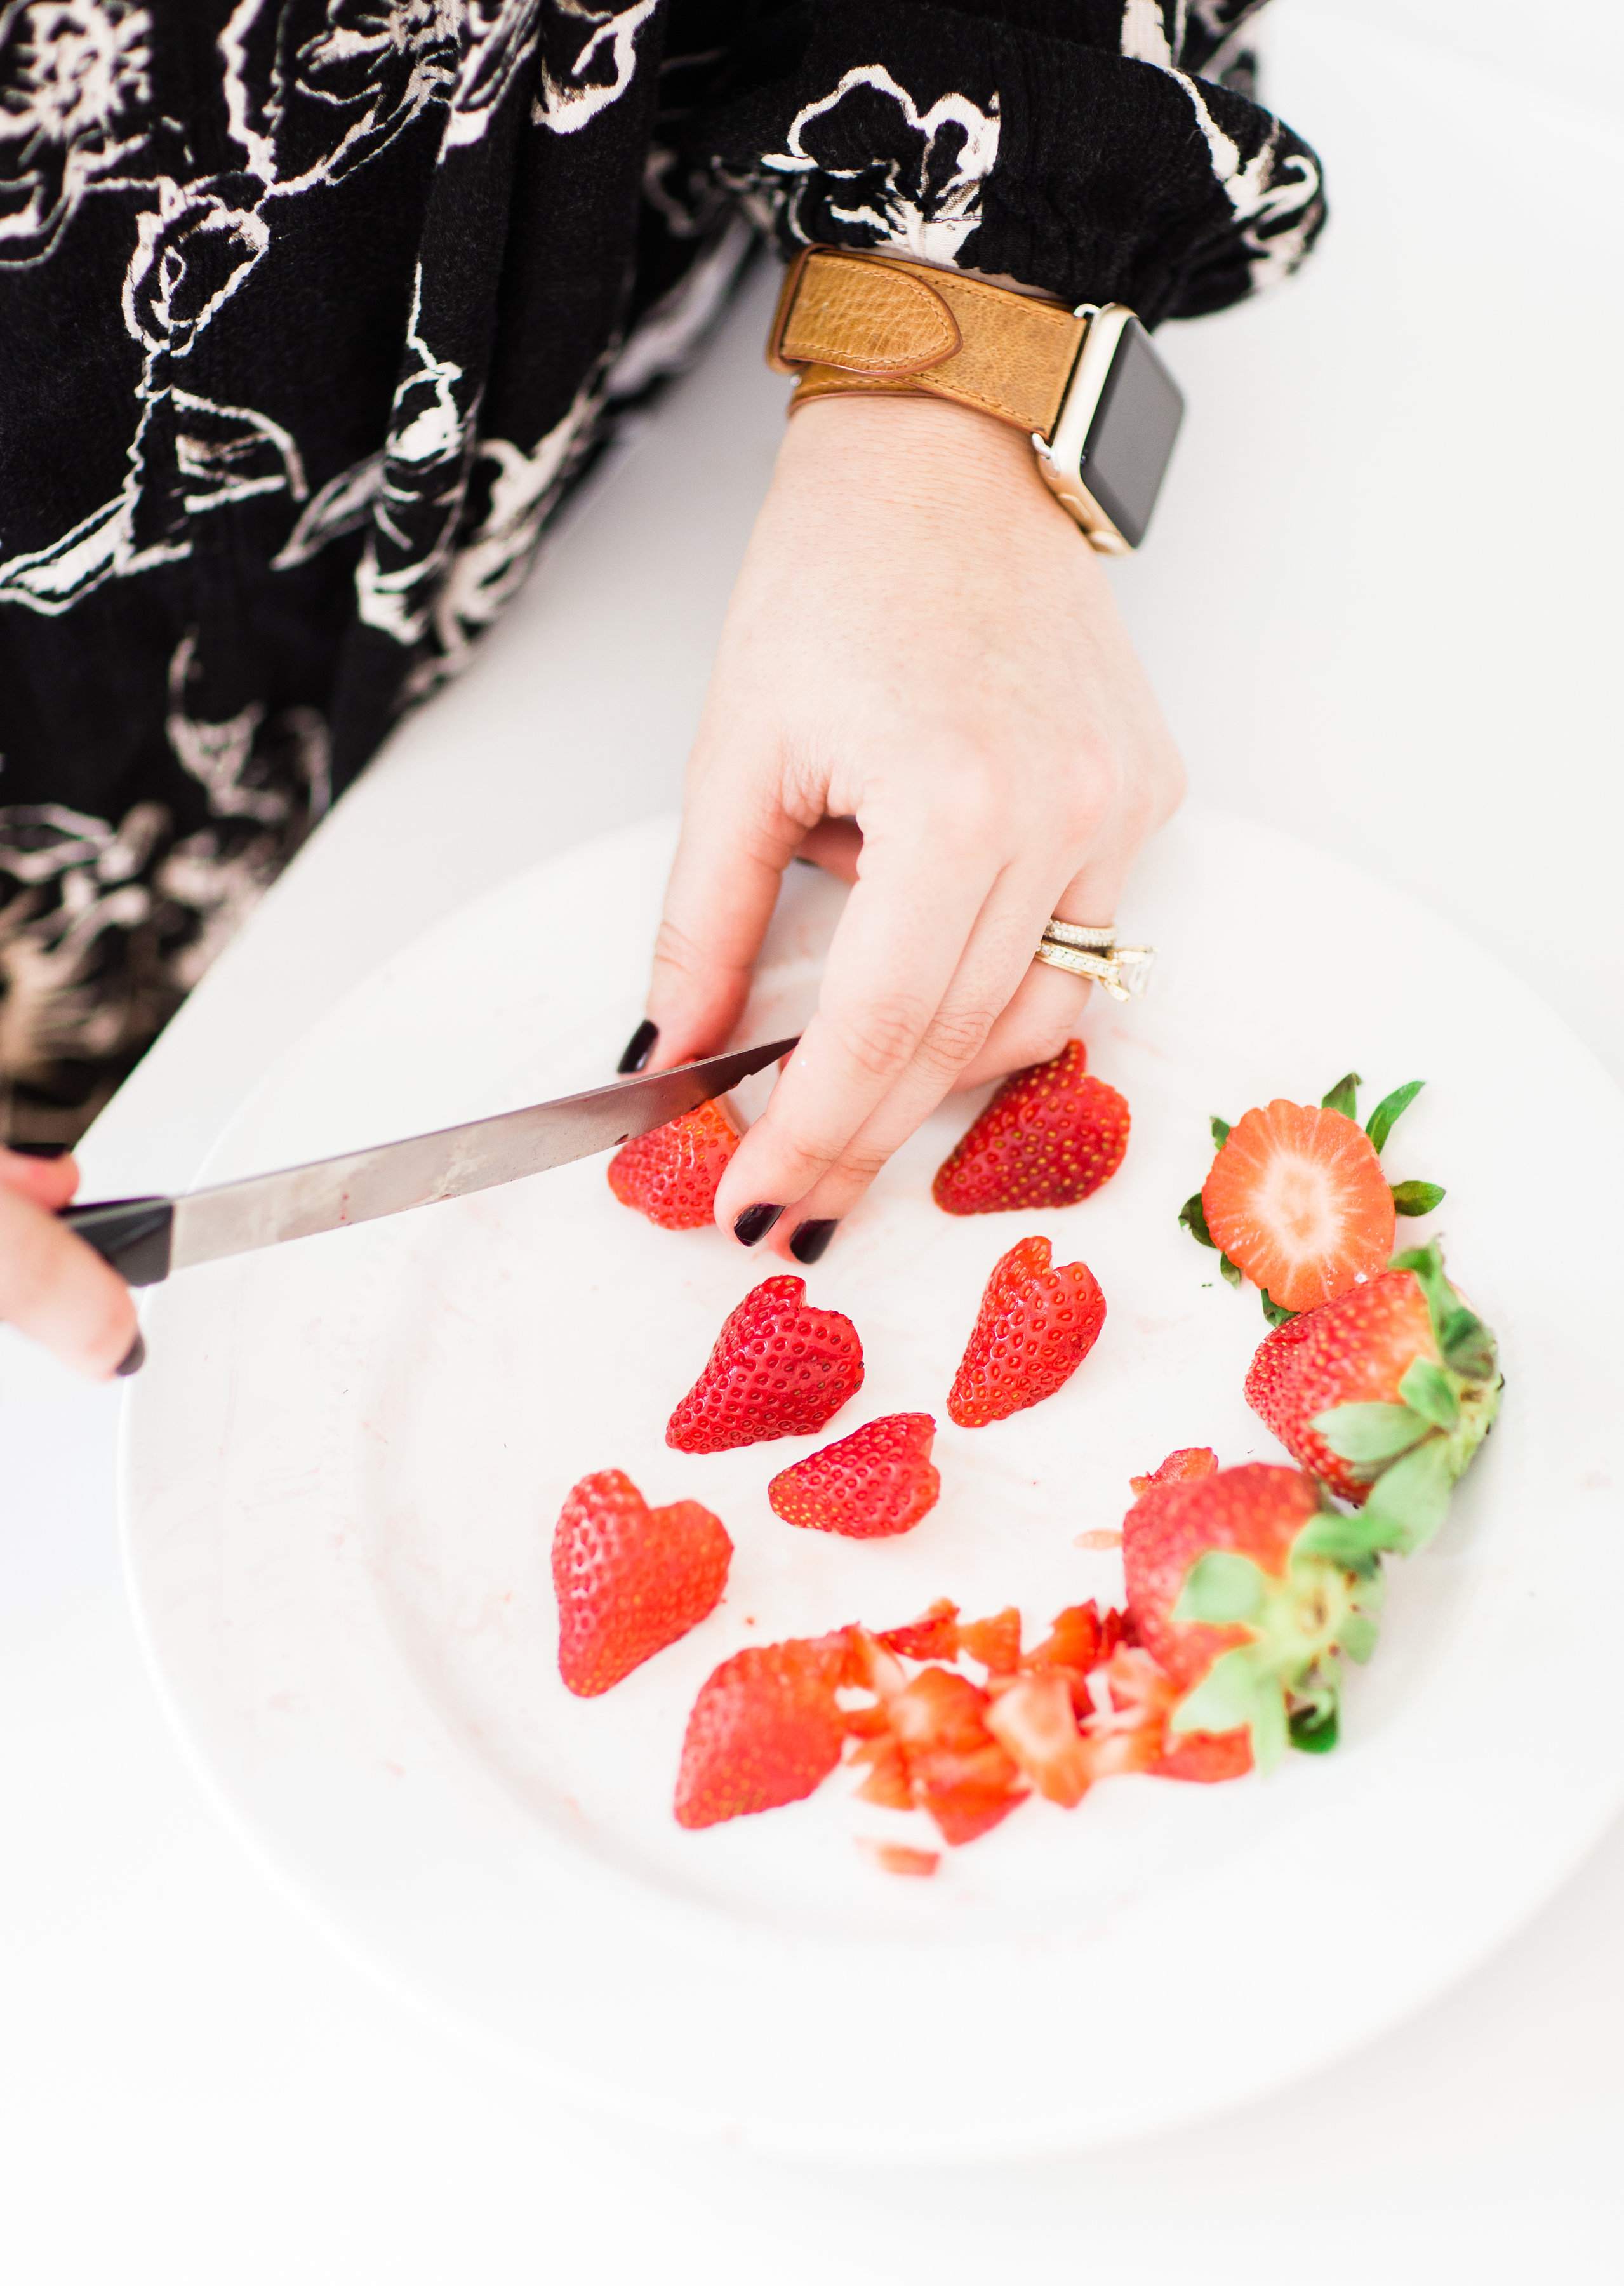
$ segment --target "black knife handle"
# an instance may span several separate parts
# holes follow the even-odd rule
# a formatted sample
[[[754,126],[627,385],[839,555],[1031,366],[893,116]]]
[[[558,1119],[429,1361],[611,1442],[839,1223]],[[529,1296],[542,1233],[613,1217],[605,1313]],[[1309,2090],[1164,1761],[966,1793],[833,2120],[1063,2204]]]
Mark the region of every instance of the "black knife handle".
[[[174,1202],[167,1198],[151,1197],[68,1206],[59,1218],[106,1261],[131,1287],[162,1283],[169,1273]]]

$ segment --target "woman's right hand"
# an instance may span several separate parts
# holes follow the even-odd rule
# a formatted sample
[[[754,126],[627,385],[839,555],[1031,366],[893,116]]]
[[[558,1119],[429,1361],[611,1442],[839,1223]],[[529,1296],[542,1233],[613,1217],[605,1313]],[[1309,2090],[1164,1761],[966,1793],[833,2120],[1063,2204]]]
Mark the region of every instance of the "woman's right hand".
[[[56,1210],[69,1203],[78,1186],[78,1171],[71,1156],[45,1161],[0,1148],[0,1319],[38,1341],[69,1366],[91,1378],[104,1379],[137,1368],[142,1357],[133,1297],[126,1285],[94,1251],[56,1218]]]

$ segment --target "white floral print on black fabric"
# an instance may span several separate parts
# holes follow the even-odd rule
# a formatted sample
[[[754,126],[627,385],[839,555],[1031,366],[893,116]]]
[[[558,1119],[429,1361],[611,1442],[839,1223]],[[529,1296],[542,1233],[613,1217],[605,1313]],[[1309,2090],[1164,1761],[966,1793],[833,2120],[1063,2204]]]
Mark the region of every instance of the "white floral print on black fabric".
[[[785,243],[880,245],[1016,278],[1072,300],[1121,291],[1153,319],[1234,301],[1300,260],[1323,214],[1313,154],[1234,89],[1253,0],[1077,0],[1075,16],[977,0],[966,12],[916,0],[0,0],[0,1136],[71,1141],[402,710],[460,668],[524,577],[549,520],[630,408],[690,359],[766,228]],[[1147,187],[1139,225],[1104,211],[1137,165]]]

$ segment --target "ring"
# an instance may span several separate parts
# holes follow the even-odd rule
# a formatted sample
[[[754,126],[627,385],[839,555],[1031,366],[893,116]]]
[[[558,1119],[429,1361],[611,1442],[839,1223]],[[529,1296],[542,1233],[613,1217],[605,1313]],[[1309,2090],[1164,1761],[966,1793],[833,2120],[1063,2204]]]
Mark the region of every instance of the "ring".
[[[1033,958],[1096,982],[1110,997],[1122,1002],[1146,990],[1155,956],[1154,947],[1118,944],[1115,926],[1084,926],[1051,918]]]

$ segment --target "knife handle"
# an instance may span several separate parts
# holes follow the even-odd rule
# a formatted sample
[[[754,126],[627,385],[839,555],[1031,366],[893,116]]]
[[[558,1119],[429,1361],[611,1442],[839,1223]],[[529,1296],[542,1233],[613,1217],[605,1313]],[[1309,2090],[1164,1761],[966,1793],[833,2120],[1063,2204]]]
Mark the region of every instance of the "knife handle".
[[[164,1281],[169,1272],[174,1202],[160,1196],[71,1205],[59,1212],[59,1218],[90,1246],[131,1286],[146,1286]]]

